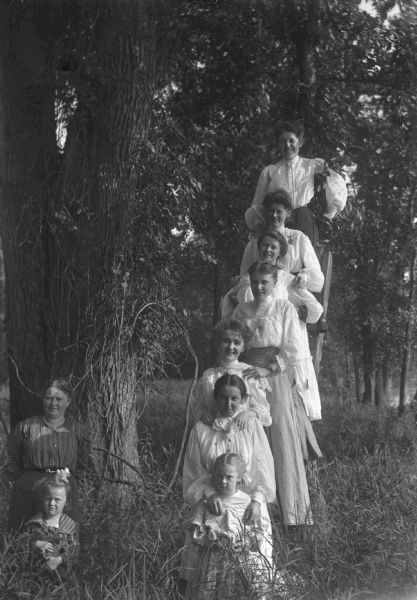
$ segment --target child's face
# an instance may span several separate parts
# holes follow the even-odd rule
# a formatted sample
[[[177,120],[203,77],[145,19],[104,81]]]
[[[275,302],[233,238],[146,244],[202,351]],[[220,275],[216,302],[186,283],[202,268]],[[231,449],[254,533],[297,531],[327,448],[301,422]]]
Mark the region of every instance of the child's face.
[[[239,476],[235,466],[231,465],[218,465],[214,473],[213,478],[213,483],[215,488],[217,492],[223,496],[228,496],[232,495],[236,493],[237,485],[239,478]]]
[[[230,329],[226,329],[223,334],[220,343],[220,359],[224,362],[232,362],[238,359],[239,355],[243,352],[244,348],[244,343],[241,335],[237,332]]]
[[[44,494],[43,503],[43,510],[45,518],[50,518],[56,516],[61,515],[65,506],[66,502],[66,493],[65,488],[61,487],[47,487]]]
[[[234,417],[237,411],[240,406],[245,400],[245,398],[242,398],[241,392],[239,388],[231,385],[225,385],[219,390],[215,399],[219,415],[223,417]]]

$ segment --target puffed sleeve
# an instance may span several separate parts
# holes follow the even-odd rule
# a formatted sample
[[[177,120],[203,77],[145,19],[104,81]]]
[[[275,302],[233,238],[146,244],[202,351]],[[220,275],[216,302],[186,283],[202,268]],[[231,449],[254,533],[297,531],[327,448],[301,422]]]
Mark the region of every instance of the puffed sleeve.
[[[262,171],[259,177],[251,207],[249,207],[245,213],[245,220],[250,232],[258,231],[260,227],[265,227],[266,223],[264,210],[262,204],[269,187],[271,181],[270,166],[266,166]]]
[[[23,458],[23,430],[24,424],[20,421],[13,429],[10,434],[7,444],[8,461],[4,470],[4,474],[6,479],[12,482],[16,480],[24,471]]]
[[[284,357],[287,365],[291,367],[300,362],[304,359],[302,348],[301,333],[298,316],[295,307],[290,302],[286,302],[286,306],[282,310],[283,314],[282,327],[282,337],[280,350]]]
[[[252,409],[256,414],[261,423],[265,427],[272,425],[272,419],[270,413],[270,406],[266,397],[266,390],[270,389],[267,381],[264,377],[259,380],[252,378],[245,380],[248,388],[249,400],[248,404],[250,409]]]
[[[308,313],[306,323],[316,323],[319,319],[323,311],[323,307],[316,299],[311,292],[306,289],[297,288],[294,282],[296,278],[294,278],[288,287],[288,300],[297,308],[303,305],[307,307]]]
[[[333,219],[337,212],[341,212],[345,208],[347,199],[347,187],[343,177],[338,174],[334,171],[329,169],[330,173],[326,179],[325,186],[324,185],[327,205],[327,211],[325,215],[328,219]]]
[[[203,374],[197,383],[194,392],[192,414],[193,414],[195,423],[201,419],[205,422],[211,422],[214,418],[215,414],[215,410],[213,394],[215,380],[217,379],[212,369],[207,369]]]
[[[72,569],[78,561],[80,550],[79,535],[79,531],[77,523],[74,532],[70,535],[66,536],[66,542],[64,545],[63,551],[61,555],[63,559],[63,563],[67,566],[68,569]]]
[[[243,256],[240,270],[240,274],[244,274],[247,273],[252,264],[258,261],[259,255],[258,253],[257,240],[256,238],[252,238],[248,243],[245,248]]]
[[[184,457],[183,474],[183,498],[193,506],[203,498],[208,496],[214,493],[214,488],[210,487],[208,473],[203,464],[201,458],[201,452],[199,440],[199,429],[203,425],[199,421],[191,431]],[[198,485],[195,483],[199,481]]]
[[[321,270],[319,261],[309,238],[305,235],[301,233],[299,241],[299,248],[300,258],[303,264],[305,274],[307,275],[307,288],[311,291],[316,292],[320,292],[324,283],[324,276]]]
[[[273,456],[271,452],[270,445],[262,425],[257,419],[252,421],[253,458],[252,469],[248,474],[254,486],[251,496],[253,500],[257,500],[257,494],[263,494],[267,502],[274,501],[276,494],[275,477]]]

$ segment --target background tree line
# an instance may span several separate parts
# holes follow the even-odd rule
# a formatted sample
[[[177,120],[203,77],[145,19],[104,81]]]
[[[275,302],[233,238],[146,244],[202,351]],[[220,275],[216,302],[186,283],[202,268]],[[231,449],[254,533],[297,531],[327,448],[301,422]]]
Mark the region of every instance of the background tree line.
[[[51,374],[73,373],[83,402],[77,407],[91,421],[96,445],[103,449],[102,476],[130,484],[137,474],[111,454],[137,464],[136,396],[163,373],[190,375],[186,352],[189,337],[204,367],[208,363],[211,326],[218,320],[220,299],[238,270],[247,235],[243,218],[262,166],[275,160],[273,125],[282,118],[303,118],[309,132],[304,155],[325,157],[334,167],[349,169],[353,192],[334,241],[335,277],[332,290],[330,325],[323,362],[323,376],[328,382],[353,381],[358,401],[385,403],[392,378],[401,374],[401,403],[405,402],[410,361],[415,348],[416,204],[416,11],[411,0],[372,2],[372,15],[350,0],[227,0],[177,0],[25,1],[18,3],[2,0],[0,22],[1,231],[6,279],[6,324],[12,422],[38,412],[37,390]]]

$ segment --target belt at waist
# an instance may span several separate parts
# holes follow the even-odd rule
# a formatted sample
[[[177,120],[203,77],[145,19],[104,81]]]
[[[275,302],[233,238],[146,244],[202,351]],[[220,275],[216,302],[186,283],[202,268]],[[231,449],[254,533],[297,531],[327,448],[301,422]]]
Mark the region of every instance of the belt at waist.
[[[245,360],[250,364],[254,366],[264,367],[266,368],[270,365],[274,358],[279,352],[279,348],[270,346],[266,347],[253,347],[246,350],[245,356]]]

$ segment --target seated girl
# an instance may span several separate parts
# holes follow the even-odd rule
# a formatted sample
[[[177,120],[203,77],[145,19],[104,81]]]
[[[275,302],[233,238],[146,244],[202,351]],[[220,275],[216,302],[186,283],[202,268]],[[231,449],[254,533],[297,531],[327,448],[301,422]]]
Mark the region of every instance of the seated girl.
[[[266,397],[266,392],[269,388],[267,381],[263,378],[246,378],[243,373],[251,366],[239,361],[239,357],[250,341],[252,334],[248,327],[238,320],[230,320],[220,324],[217,331],[219,340],[218,347],[218,366],[207,369],[197,383],[194,394],[195,402],[194,406],[196,421],[201,420],[210,426],[216,416],[216,408],[213,402],[213,392],[215,383],[219,377],[227,373],[238,375],[244,379],[248,390],[248,400],[242,407],[235,420],[238,426],[243,427],[249,418],[258,418],[263,426],[271,425],[271,420],[269,404]]]
[[[268,583],[270,576],[270,566],[264,561],[263,548],[271,526],[268,514],[264,514],[257,524],[245,524],[245,512],[251,501],[251,496],[237,488],[245,476],[246,465],[240,456],[229,451],[217,457],[215,461],[212,475],[205,477],[212,486],[222,503],[222,511],[220,515],[212,513],[204,500],[196,504],[191,520],[191,535],[193,544],[197,545],[196,552],[196,570],[188,581],[185,599],[196,599],[210,597],[213,592],[217,598],[239,593],[239,584],[242,580],[254,591],[259,591]]]
[[[27,538],[29,549],[35,557],[35,564],[47,567],[50,571],[61,570],[69,571],[77,561],[79,552],[79,536],[77,523],[64,513],[64,508],[68,501],[70,488],[69,479],[69,472],[66,468],[49,475],[45,480],[40,490],[42,497],[42,512],[37,514],[24,524],[23,531]]]

